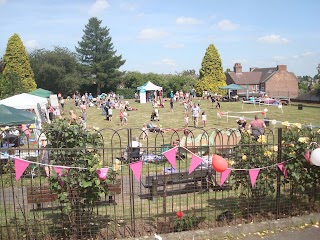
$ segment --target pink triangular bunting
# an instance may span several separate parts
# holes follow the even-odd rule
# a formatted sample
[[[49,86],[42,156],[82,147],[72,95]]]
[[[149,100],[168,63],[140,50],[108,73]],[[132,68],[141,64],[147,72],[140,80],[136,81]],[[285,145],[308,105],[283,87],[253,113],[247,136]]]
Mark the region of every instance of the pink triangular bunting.
[[[221,187],[229,176],[230,172],[231,174],[231,170],[232,169],[228,168],[223,172],[221,172],[220,177],[220,185]]]
[[[198,156],[194,154],[192,156],[191,166],[190,164],[189,170],[189,174],[191,174],[195,169],[197,167],[202,163],[202,158],[201,158]]]
[[[284,163],[280,163],[279,165],[278,163],[278,168],[282,171],[285,177],[289,176],[288,175],[286,168],[284,167]]]
[[[100,180],[102,181],[106,180],[108,173],[108,168],[106,167],[107,168],[102,168],[97,170],[96,173],[97,173]]]
[[[141,173],[142,167],[143,162],[141,161],[133,163],[132,164],[131,162],[130,167],[133,172],[133,174],[134,174],[137,181],[140,182]]]
[[[27,161],[19,158],[14,158],[15,171],[16,175],[16,181],[18,181],[28,166],[29,166],[30,162]]]
[[[163,153],[164,157],[165,156],[172,166],[172,167],[176,169],[176,162],[177,148],[173,148]]]
[[[254,169],[250,169],[249,172],[251,182],[252,186],[253,189],[255,184],[260,171],[260,169],[258,168]]]
[[[57,173],[60,178],[62,175],[62,170],[65,169],[67,173],[68,173],[68,172],[70,168],[68,167],[64,167],[60,166],[62,167],[58,166],[60,167],[54,167],[55,172]]]

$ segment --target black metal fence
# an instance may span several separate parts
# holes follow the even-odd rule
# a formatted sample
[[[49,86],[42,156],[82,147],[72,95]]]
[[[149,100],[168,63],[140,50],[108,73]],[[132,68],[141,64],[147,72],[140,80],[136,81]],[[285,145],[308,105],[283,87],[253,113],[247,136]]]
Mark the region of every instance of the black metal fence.
[[[90,184],[78,183],[85,192],[69,189],[64,193],[54,191],[54,180],[46,176],[45,165],[41,164],[41,132],[32,136],[19,136],[19,143],[2,135],[0,179],[0,239],[110,239],[158,234],[172,232],[217,227],[229,224],[241,224],[288,217],[320,210],[319,178],[313,181],[307,186],[297,187],[297,183],[289,177],[296,172],[288,167],[288,178],[285,172],[280,170],[280,165],[302,157],[287,149],[298,143],[284,141],[283,129],[266,130],[264,139],[253,140],[248,134],[232,129],[188,129],[144,132],[139,129],[124,129],[120,130],[104,129],[97,132],[103,140],[103,147],[95,148],[103,166],[107,166],[117,172],[112,180],[108,182],[109,191],[100,195],[94,202],[87,205],[85,197],[92,189]],[[218,154],[228,161],[231,173],[222,185],[221,174],[213,170],[210,162],[212,154]],[[17,157],[31,162],[19,180],[16,180],[16,167],[13,162]],[[71,155],[78,151],[91,151],[91,148],[68,149],[57,149],[48,147],[49,155],[60,154]],[[171,165],[163,155],[165,151],[177,146],[176,161],[176,168],[172,169]],[[140,182],[138,181],[128,164],[143,160]],[[194,156],[202,157],[203,162],[189,175],[189,168]],[[131,155],[132,140],[136,137],[142,145],[136,155]],[[93,173],[90,169],[73,168],[74,171],[80,171],[84,177]],[[306,162],[304,165],[307,170],[319,173],[319,167],[313,166]],[[249,172],[257,173],[257,168],[259,172],[255,183]],[[54,166],[49,166],[50,175],[53,176]],[[63,176],[72,178],[71,170]],[[67,160],[63,166],[70,166]],[[314,145],[320,140],[318,136]],[[316,128],[311,132],[317,132]],[[62,179],[60,185],[64,184]]]

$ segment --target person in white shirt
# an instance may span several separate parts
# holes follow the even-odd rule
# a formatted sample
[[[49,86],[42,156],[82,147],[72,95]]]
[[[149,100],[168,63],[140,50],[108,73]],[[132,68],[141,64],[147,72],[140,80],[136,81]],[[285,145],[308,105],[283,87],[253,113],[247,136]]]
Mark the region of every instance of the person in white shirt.
[[[83,106],[84,105],[86,104],[86,98],[84,94],[81,98]]]
[[[206,125],[207,116],[206,116],[205,112],[202,112],[202,116],[201,114],[202,118],[203,127],[207,126]]]
[[[136,137],[134,137],[132,138],[131,147],[141,147],[142,145],[139,141],[138,142]]]
[[[200,108],[195,102],[191,110],[192,114],[193,124],[194,122],[194,127],[198,127],[198,120],[200,113]]]
[[[133,160],[130,158],[138,158],[143,154],[142,145],[137,139],[138,138],[134,137],[132,139],[131,146],[129,145],[126,149],[123,155],[123,158],[126,160]]]
[[[15,127],[12,132],[12,134],[16,136],[20,136],[20,134],[19,130]]]
[[[112,110],[111,106],[108,110],[108,113],[109,121],[112,121]]]

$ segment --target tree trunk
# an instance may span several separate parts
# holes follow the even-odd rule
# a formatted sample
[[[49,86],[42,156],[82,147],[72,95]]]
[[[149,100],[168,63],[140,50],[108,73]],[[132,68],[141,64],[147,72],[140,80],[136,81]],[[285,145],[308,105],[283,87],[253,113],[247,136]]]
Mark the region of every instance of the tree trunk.
[[[101,84],[99,83],[97,83],[97,95],[100,95],[101,89]]]

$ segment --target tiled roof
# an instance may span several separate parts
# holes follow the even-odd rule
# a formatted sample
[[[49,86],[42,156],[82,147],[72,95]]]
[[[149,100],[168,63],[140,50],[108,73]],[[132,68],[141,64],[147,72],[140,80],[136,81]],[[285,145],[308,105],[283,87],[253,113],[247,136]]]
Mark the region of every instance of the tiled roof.
[[[256,68],[251,72],[259,72],[263,75],[261,75],[260,83],[266,82],[277,70],[276,66],[275,68]]]
[[[272,67],[274,68],[255,68],[250,72],[242,72],[238,73],[232,72],[228,72],[227,78],[227,83],[229,84],[232,82],[239,85],[250,84],[257,84],[265,82],[272,76],[277,72],[277,67]],[[229,81],[228,82],[228,78],[230,80],[231,77],[232,81]]]
[[[228,72],[229,76],[231,77],[235,84],[241,85],[250,84],[259,84],[262,74],[261,72],[241,72],[243,73]],[[229,84],[231,83],[226,82]]]

